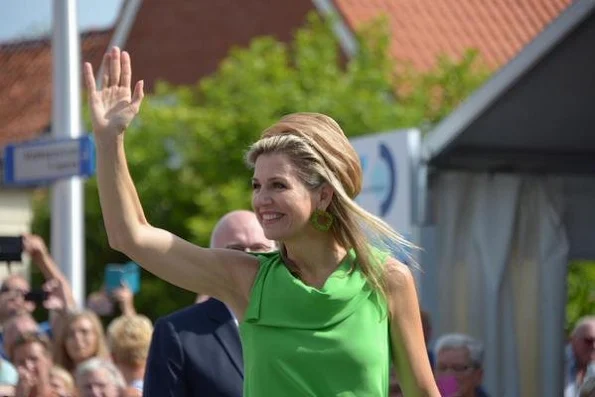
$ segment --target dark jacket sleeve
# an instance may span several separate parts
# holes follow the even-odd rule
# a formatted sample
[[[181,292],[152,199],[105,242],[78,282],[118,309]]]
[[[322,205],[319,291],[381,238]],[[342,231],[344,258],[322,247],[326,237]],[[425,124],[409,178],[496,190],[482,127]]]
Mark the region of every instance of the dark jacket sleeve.
[[[170,321],[164,321],[160,319],[155,324],[146,367],[143,391],[143,397],[180,397],[189,396],[188,390],[188,386],[185,381],[183,368],[184,366],[184,354],[179,337]]]

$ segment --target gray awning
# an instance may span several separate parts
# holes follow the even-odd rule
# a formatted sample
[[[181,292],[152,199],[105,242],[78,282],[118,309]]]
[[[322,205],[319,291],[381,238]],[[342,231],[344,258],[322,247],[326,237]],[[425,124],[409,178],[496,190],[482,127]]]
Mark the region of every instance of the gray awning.
[[[497,172],[595,173],[595,0],[578,0],[571,6],[515,58],[424,138],[422,149],[425,160],[434,168]]]

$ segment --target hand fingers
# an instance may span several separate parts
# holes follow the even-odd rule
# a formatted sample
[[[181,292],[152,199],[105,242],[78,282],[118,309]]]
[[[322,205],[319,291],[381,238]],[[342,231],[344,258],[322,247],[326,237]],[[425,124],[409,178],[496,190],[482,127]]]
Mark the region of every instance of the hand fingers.
[[[110,52],[106,52],[103,57],[102,64],[101,86],[100,89],[107,88],[109,84],[110,64]]]
[[[49,298],[43,302],[43,307],[47,310],[56,310],[63,309],[64,307],[64,302],[58,298],[54,297]]]
[[[27,252],[30,248],[31,242],[30,236],[25,234],[22,236],[23,250]]]
[[[132,100],[131,105],[135,112],[138,113],[141,104],[144,97],[144,82],[145,81],[141,80],[140,81],[136,83],[132,97]]]
[[[44,241],[40,237],[35,235],[26,234],[22,236],[23,250],[31,255],[36,255],[44,253],[47,249]]]
[[[35,236],[34,236],[30,234],[23,234],[22,236],[23,248],[31,248],[31,246],[33,246],[35,242]]]
[[[110,57],[109,80],[109,86],[118,86],[120,83],[121,67],[120,50],[118,47],[114,47],[111,51]]]
[[[52,292],[56,290],[59,286],[59,284],[58,280],[54,279],[50,279],[43,284],[42,289],[48,292]]]
[[[121,86],[126,88],[130,88],[132,75],[131,68],[131,62],[130,55],[124,50],[121,54],[122,63],[121,64]]]
[[[97,89],[95,79],[93,73],[93,69],[90,63],[86,62],[85,61],[84,67],[84,71],[83,75],[84,75],[85,86],[89,95],[95,93],[96,89]]]

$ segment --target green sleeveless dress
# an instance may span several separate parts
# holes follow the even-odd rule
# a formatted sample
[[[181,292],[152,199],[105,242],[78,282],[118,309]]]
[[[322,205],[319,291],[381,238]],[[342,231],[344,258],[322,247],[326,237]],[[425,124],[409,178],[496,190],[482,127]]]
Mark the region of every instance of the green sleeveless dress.
[[[252,289],[249,304],[240,328],[244,357],[244,397],[328,397],[333,396],[388,397],[390,353],[388,313],[386,301],[374,292],[357,266],[351,271],[355,256],[351,250],[320,290],[306,285],[291,274],[284,264],[280,253],[259,254],[260,267]]]

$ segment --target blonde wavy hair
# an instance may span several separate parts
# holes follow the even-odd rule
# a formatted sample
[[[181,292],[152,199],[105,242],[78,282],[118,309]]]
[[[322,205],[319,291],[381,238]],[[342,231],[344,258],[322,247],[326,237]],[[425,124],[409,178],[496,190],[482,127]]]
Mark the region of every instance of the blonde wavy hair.
[[[106,359],[110,357],[105,338],[103,327],[97,315],[93,312],[89,310],[84,310],[70,313],[64,318],[63,322],[59,328],[55,338],[53,355],[55,364],[60,366],[71,372],[76,369],[76,364],[69,355],[66,348],[66,340],[69,334],[71,325],[76,321],[82,318],[88,319],[90,321],[97,340],[96,349],[92,357],[98,357]]]
[[[131,366],[135,366],[145,363],[147,359],[153,331],[153,327],[151,322],[146,316],[140,315],[133,315],[129,316],[121,316],[113,320],[107,328],[107,342],[112,355],[115,361]]]
[[[326,210],[335,217],[331,230],[337,242],[346,249],[352,248],[355,252],[358,265],[370,284],[383,295],[387,295],[386,267],[376,262],[376,256],[372,255],[371,246],[388,251],[390,246],[411,247],[414,246],[382,220],[360,207],[354,200],[361,190],[363,181],[362,169],[359,157],[337,122],[330,117],[319,113],[295,113],[283,117],[275,124],[264,131],[258,141],[252,145],[246,155],[246,163],[253,169],[257,159],[260,155],[279,154],[286,155],[296,168],[298,176],[308,189],[314,190],[327,183],[333,188],[334,194],[330,204]]]
[[[50,378],[54,377],[61,379],[64,383],[64,385],[67,390],[69,396],[76,396],[76,390],[73,376],[70,373],[60,366],[54,365],[50,370]]]

